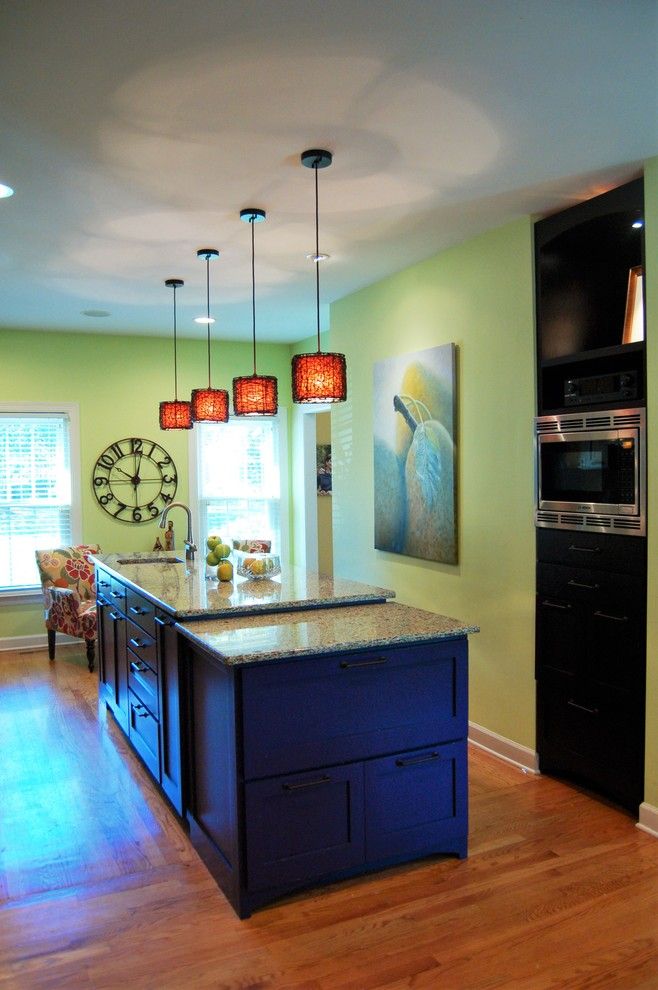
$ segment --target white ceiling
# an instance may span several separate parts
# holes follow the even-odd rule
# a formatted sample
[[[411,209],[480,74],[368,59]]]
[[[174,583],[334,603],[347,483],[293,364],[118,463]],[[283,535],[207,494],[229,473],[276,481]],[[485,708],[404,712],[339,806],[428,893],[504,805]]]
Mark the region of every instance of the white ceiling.
[[[242,207],[263,207],[269,219],[256,227],[257,328],[259,340],[296,341],[315,332],[314,264],[304,257],[314,246],[314,179],[298,158],[307,147],[333,151],[334,165],[320,173],[320,248],[332,256],[320,268],[323,311],[327,303],[472,235],[523,214],[549,212],[639,174],[643,160],[658,153],[658,5],[656,0],[281,0],[4,0],[0,5],[0,180],[15,186],[16,196],[0,202],[0,325],[18,328],[113,333],[170,334],[172,293],[162,283],[170,275],[186,279],[178,297],[181,334],[205,336],[192,318],[205,310],[205,262],[196,259],[196,249],[213,245],[222,253],[211,269],[211,306],[218,338],[251,338],[250,229],[238,219]],[[109,311],[106,317],[83,316],[82,310]]]

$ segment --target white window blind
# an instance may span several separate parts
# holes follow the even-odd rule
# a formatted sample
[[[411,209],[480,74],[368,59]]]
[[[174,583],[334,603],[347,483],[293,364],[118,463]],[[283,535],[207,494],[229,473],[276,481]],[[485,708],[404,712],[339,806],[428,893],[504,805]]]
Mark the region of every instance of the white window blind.
[[[195,424],[199,521],[200,525],[199,544],[211,533],[216,533],[226,541],[244,538],[267,539],[272,542],[272,552],[282,553],[281,470],[279,421],[275,418],[243,419],[234,418],[225,424]]]
[[[0,413],[0,592],[14,591],[39,585],[34,553],[36,549],[69,545],[73,542],[71,448],[71,425],[68,413]]]

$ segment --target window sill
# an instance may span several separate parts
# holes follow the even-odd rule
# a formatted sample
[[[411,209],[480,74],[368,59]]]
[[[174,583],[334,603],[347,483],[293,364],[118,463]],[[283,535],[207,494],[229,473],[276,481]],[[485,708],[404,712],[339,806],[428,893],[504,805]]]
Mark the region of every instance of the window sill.
[[[39,588],[22,588],[20,589],[0,591],[0,607],[3,605],[43,604],[43,596]]]

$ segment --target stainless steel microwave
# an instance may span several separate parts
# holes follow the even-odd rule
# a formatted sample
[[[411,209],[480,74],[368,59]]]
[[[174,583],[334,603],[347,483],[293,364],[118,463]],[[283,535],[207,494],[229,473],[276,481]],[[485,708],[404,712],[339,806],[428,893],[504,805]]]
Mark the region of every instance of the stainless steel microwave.
[[[536,458],[536,501],[535,522],[538,527],[600,532],[642,536],[646,535],[646,448],[644,407],[585,413],[568,413],[538,417],[535,422]]]

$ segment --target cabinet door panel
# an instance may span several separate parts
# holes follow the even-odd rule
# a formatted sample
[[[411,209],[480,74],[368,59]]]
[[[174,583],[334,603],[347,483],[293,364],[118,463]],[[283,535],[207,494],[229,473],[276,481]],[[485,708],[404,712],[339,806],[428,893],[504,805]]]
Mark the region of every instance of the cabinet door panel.
[[[142,659],[134,654],[128,648],[127,652],[128,670],[128,678],[130,690],[142,701],[155,717],[159,718],[159,705],[158,676]]]
[[[247,843],[247,884],[250,891],[281,884],[311,881],[325,875],[362,864],[364,855],[363,816],[363,768],[361,763],[345,767],[332,767],[319,771],[253,782],[245,785],[245,800]]]
[[[157,721],[137,697],[131,691],[129,698],[129,735],[130,741],[154,777],[159,781],[160,777],[159,737]]]
[[[644,615],[639,615],[631,609],[614,608],[596,609],[589,614],[588,628],[588,666],[590,676],[599,682],[632,691],[643,690],[645,675],[645,632]]]
[[[465,741],[369,761],[365,765],[366,858],[371,861],[396,856],[455,850],[465,839],[467,828],[466,745]]]
[[[159,661],[161,775],[161,786],[178,813],[182,815],[184,811],[182,743],[181,736],[181,696],[177,632],[173,626],[173,620],[156,617],[155,622]]]
[[[255,727],[244,737],[244,775],[246,779],[361,759],[435,742],[462,738],[466,733],[467,689],[466,641],[453,641],[413,647],[341,655],[242,670],[244,725]]]
[[[536,676],[540,677],[544,670],[551,669],[574,676],[583,670],[585,662],[581,611],[570,602],[550,596],[538,595],[536,607]]]

